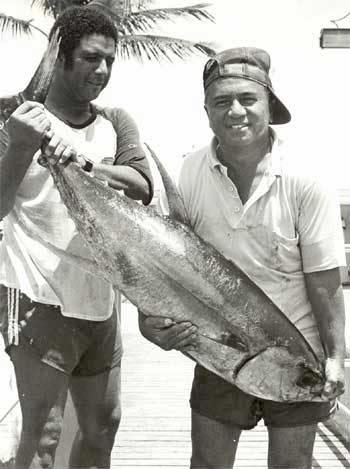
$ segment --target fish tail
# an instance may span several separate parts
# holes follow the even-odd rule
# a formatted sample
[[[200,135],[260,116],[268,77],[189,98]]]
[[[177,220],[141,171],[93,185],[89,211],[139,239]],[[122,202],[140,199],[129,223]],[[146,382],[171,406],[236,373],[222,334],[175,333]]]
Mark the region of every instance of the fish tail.
[[[58,54],[60,41],[59,36],[59,29],[57,29],[53,35],[43,56],[41,61],[28,85],[21,94],[24,100],[33,100],[44,103],[46,99],[54,72],[54,69]]]
[[[4,123],[19,106],[26,100],[33,100],[41,103],[45,102],[50,86],[59,49],[59,30],[57,30],[51,39],[41,61],[28,85],[23,92],[21,92],[15,95],[0,98],[0,130],[4,125]]]

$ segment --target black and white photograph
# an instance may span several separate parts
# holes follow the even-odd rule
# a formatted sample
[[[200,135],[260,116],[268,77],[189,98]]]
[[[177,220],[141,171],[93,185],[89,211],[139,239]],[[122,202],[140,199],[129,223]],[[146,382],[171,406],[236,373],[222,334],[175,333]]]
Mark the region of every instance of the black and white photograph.
[[[0,469],[350,469],[350,3],[346,0],[197,0],[0,0],[0,349]]]

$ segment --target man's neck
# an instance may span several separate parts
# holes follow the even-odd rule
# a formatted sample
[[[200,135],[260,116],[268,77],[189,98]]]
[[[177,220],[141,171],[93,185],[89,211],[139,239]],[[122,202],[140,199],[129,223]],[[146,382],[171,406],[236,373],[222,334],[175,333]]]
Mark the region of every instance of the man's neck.
[[[76,125],[82,124],[90,118],[92,114],[91,104],[88,102],[79,102],[70,95],[66,90],[56,86],[52,86],[47,97],[45,104],[46,108],[60,119]]]
[[[251,145],[247,145],[241,146],[242,145],[233,146],[220,143],[218,145],[218,157],[222,164],[225,166],[233,168],[238,173],[242,171],[245,172],[251,168],[256,168],[260,162],[271,150],[272,143],[270,135],[268,135],[259,142],[255,142]]]
[[[218,158],[223,165],[227,167],[227,172],[228,176],[236,186],[243,204],[248,200],[253,182],[255,177],[261,177],[257,172],[258,165],[262,160],[271,150],[271,141],[270,136],[257,145],[255,144],[251,146],[228,146],[230,147],[218,145],[217,150],[217,154]]]

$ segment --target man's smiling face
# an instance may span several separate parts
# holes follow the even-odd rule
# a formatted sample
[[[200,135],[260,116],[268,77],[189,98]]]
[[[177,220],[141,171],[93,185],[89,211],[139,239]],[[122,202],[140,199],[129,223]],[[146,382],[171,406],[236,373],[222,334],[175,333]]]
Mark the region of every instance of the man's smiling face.
[[[218,79],[211,83],[206,91],[205,104],[205,108],[209,119],[209,123],[220,144],[227,147],[239,147],[254,144],[258,144],[268,135],[268,131],[270,116],[268,91],[265,87],[254,81],[242,78],[227,77]]]

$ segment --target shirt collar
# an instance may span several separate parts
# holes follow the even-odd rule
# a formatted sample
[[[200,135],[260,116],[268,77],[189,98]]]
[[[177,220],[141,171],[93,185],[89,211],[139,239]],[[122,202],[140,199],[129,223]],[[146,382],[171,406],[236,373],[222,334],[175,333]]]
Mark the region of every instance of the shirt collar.
[[[270,128],[271,135],[272,139],[272,146],[271,153],[267,154],[266,157],[258,164],[264,166],[259,168],[267,174],[275,176],[281,176],[282,171],[281,164],[281,146],[282,142],[274,129]],[[209,149],[208,155],[209,165],[212,170],[216,168],[223,174],[227,174],[227,169],[219,160],[217,154],[217,148],[218,142],[216,137],[214,136],[210,144]]]

